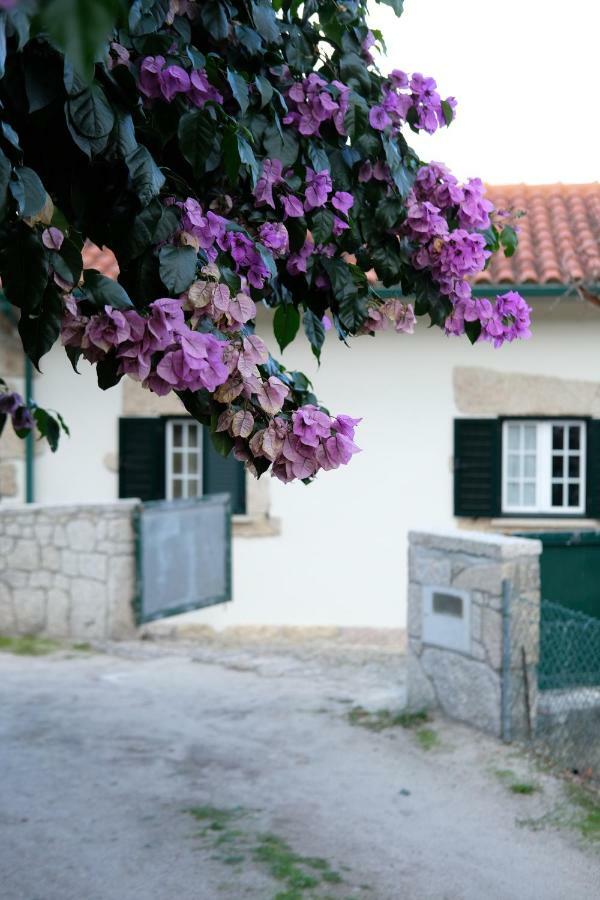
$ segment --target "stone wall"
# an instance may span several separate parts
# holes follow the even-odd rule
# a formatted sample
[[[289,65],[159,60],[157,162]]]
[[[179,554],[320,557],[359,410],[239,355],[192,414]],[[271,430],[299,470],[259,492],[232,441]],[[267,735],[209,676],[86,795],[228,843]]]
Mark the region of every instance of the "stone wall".
[[[520,607],[526,608],[531,620],[531,610],[537,611],[537,619],[531,622],[528,631],[528,661],[534,671],[537,660],[540,590],[539,557],[543,548],[539,541],[486,533],[460,531],[451,533],[427,533],[413,532],[409,534],[408,645],[408,705],[413,710],[437,706],[450,716],[499,736],[501,731],[503,625],[502,608],[502,586],[505,579],[511,584],[511,613],[515,619],[519,617]],[[431,640],[432,628],[431,595],[457,594],[464,605],[464,645],[459,649],[448,645],[455,620],[437,616],[435,623],[435,639]],[[532,696],[532,707],[535,714],[535,696]]]
[[[132,605],[135,593],[135,545],[132,514],[139,501],[133,500],[99,504],[51,506],[33,504],[26,506],[0,508],[0,633],[14,635],[27,634],[80,640],[130,637],[136,632]]]

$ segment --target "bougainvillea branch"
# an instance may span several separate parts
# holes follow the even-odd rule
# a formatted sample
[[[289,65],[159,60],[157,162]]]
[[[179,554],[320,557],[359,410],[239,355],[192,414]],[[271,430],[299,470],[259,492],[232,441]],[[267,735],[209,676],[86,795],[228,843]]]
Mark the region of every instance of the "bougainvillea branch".
[[[7,51],[0,60],[0,273],[6,297],[20,310],[19,334],[34,365],[60,339],[75,369],[82,357],[96,367],[100,387],[107,390],[125,376],[160,395],[175,391],[190,414],[208,427],[220,452],[232,452],[257,476],[268,470],[283,481],[310,480],[318,472],[346,464],[358,450],[353,437],[359,420],[343,414],[333,416],[319,404],[306,377],[281,365],[254,331],[258,305],[271,311],[275,337],[282,352],[302,328],[318,360],[329,328],[344,341],[388,328],[409,335],[422,315],[447,333],[500,344],[529,336],[529,307],[514,291],[495,299],[474,299],[469,282],[495,251],[514,252],[517,234],[505,215],[494,210],[477,178],[461,184],[443,164],[422,162],[406,141],[408,131],[432,133],[454,122],[456,100],[442,97],[433,78],[396,69],[384,77],[371,54],[383,39],[367,26],[365,0],[276,0],[142,0],[90,3],[101,21],[94,33],[84,16],[80,40],[60,27],[58,1],[3,0],[0,23]],[[117,282],[81,265],[85,240],[112,249],[120,266]],[[15,417],[24,406],[6,392],[3,411]],[[395,288],[395,298],[382,297],[378,285]],[[400,14],[400,0],[388,2]]]

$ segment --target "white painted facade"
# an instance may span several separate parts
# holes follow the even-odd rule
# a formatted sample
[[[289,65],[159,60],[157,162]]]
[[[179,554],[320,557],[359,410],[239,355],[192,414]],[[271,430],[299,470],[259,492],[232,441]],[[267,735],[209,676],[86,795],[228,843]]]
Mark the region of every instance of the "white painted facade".
[[[356,439],[363,452],[344,469],[320,474],[313,486],[283,485],[269,477],[270,514],[281,521],[280,535],[234,538],[234,600],[230,604],[192,613],[195,621],[219,627],[240,624],[403,627],[406,619],[407,530],[445,529],[453,525],[453,419],[460,415],[478,415],[472,408],[465,413],[458,405],[452,376],[457,367],[483,367],[505,374],[516,373],[595,382],[599,377],[600,311],[573,299],[533,301],[533,338],[495,350],[487,344],[471,347],[465,339],[446,339],[438,329],[428,329],[422,319],[414,335],[380,334],[355,340],[349,350],[330,331],[319,370],[305,341],[298,337],[282,358],[288,368],[300,368],[312,378],[319,398],[332,411],[363,417]],[[55,455],[46,450],[35,458],[35,500],[41,502],[110,500],[118,496],[116,465],[118,417],[122,414],[123,385],[103,393],[96,388],[94,371],[83,362],[81,376],[76,376],[59,346],[41,361],[45,376],[35,378],[35,396],[40,405],[60,409],[72,432]],[[530,413],[543,412],[532,394]],[[274,345],[265,323],[260,332]],[[569,409],[555,409],[556,414],[569,414]],[[580,407],[570,412],[581,415]]]

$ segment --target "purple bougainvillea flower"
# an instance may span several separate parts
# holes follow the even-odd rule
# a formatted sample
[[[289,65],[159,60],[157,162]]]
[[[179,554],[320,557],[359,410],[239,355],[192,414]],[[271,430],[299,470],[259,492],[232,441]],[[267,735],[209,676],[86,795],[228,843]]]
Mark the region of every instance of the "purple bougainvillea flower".
[[[293,432],[305,446],[314,447],[318,446],[320,438],[329,437],[331,434],[331,420],[329,416],[313,405],[305,405],[292,414]]]
[[[354,439],[355,429],[358,424],[362,421],[362,417],[356,419],[344,414],[339,414],[334,420],[332,424],[335,431],[342,434],[352,440]]]
[[[332,182],[330,174],[327,170],[315,171],[311,168],[307,166],[306,173],[305,208],[307,211],[324,206],[332,190]]]
[[[409,83],[408,75],[403,70],[395,69],[390,73],[389,77],[392,84],[395,88],[400,89],[408,87]]]
[[[61,230],[53,226],[45,229],[42,233],[42,242],[47,249],[52,250],[59,251],[64,241],[64,236]]]
[[[256,392],[257,399],[262,409],[269,415],[274,415],[282,409],[285,399],[289,393],[289,389],[281,380],[272,375],[267,381],[262,383]]]
[[[296,218],[304,216],[304,209],[301,201],[296,197],[292,195],[287,196],[282,196],[281,200],[284,210],[284,218]]]
[[[343,191],[338,191],[333,194],[331,202],[333,207],[346,216],[354,204],[354,197],[350,193]]]
[[[321,319],[324,330],[327,332],[332,329],[332,324],[330,319],[327,315],[323,315],[322,319]]]
[[[129,325],[123,313],[107,305],[103,313],[91,317],[85,331],[85,336],[90,343],[106,353],[113,347],[117,347],[129,339],[131,333]]]
[[[23,405],[23,399],[17,392],[12,392],[10,393],[4,393],[0,394],[0,414],[13,416],[19,407]]]
[[[194,70],[190,75],[190,83],[188,96],[192,104],[200,108],[207,102],[212,101],[221,104],[223,103],[223,97],[219,91],[210,84],[205,70]]]
[[[261,175],[258,179],[254,191],[254,195],[257,205],[265,204],[275,208],[273,196],[273,188],[283,182],[282,173],[282,164],[280,160],[276,160],[264,159]]]
[[[160,80],[160,74],[165,65],[166,59],[161,56],[152,57],[148,56],[141,63],[138,80],[138,85],[143,94],[149,98],[154,99],[159,98],[162,94]]]
[[[167,102],[171,102],[177,93],[187,93],[191,86],[189,74],[181,67],[176,65],[171,65],[161,71],[159,77],[160,90],[163,97]]]
[[[373,106],[369,112],[369,122],[372,128],[379,131],[383,131],[387,127],[392,124],[392,120],[386,111],[382,106]]]
[[[289,237],[287,229],[283,223],[275,223],[265,222],[259,230],[259,236],[261,243],[275,254],[282,255],[288,252],[289,248]]]

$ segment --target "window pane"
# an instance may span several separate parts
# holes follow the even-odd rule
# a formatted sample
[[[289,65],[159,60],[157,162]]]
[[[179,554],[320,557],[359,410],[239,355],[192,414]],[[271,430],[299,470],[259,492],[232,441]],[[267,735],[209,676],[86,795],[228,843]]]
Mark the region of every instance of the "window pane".
[[[536,497],[535,482],[525,482],[523,488],[523,505],[528,507],[535,506],[536,501]]]
[[[562,455],[558,455],[554,454],[552,458],[552,478],[563,478],[563,472],[564,458]]]
[[[524,457],[524,471],[523,473],[526,478],[534,478],[536,474],[536,458],[534,454],[529,454]]]
[[[563,507],[563,483],[553,483],[552,488],[552,507]]]
[[[516,425],[508,425],[508,443],[509,449],[514,450],[519,450],[520,446],[520,426]]]
[[[198,444],[198,427],[195,425],[188,425],[188,446],[192,447],[196,447]]]
[[[569,484],[568,491],[568,505],[574,507],[579,505],[579,484]]]
[[[182,447],[182,442],[183,428],[181,424],[175,424],[173,427],[173,446],[178,447]]]
[[[509,454],[508,461],[508,478],[518,478],[520,475],[520,459],[518,455],[514,454]]]
[[[564,445],[564,426],[553,426],[552,431],[552,446],[554,450],[559,450],[563,449]]]
[[[509,506],[520,506],[519,485],[515,482],[509,482],[507,486],[507,500]]]
[[[178,499],[183,497],[183,485],[182,481],[178,479],[174,479],[172,485],[172,490],[173,498]]]
[[[198,496],[198,484],[197,480],[190,480],[187,485],[188,489],[187,497],[194,497]]]
[[[189,453],[188,456],[188,473],[193,475],[197,474],[198,470],[198,453]]]
[[[570,455],[568,461],[568,473],[569,477],[574,478],[578,478],[580,473],[580,457],[578,456]]]
[[[536,426],[526,425],[524,428],[524,448],[527,450],[536,450]]]
[[[572,451],[580,448],[580,442],[581,426],[569,426],[569,447]]]
[[[183,470],[183,455],[179,452],[174,452],[172,456],[172,468],[174,474],[182,474]]]

